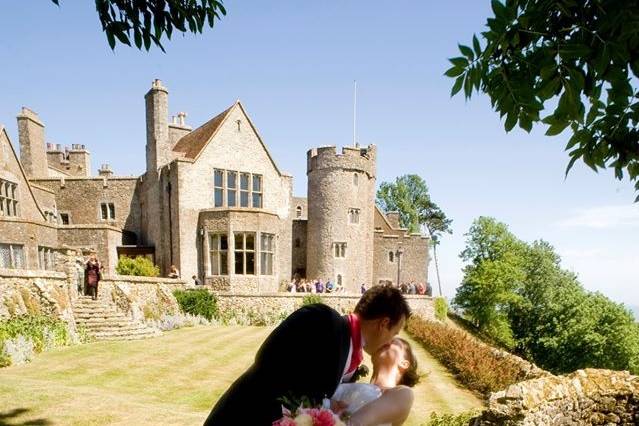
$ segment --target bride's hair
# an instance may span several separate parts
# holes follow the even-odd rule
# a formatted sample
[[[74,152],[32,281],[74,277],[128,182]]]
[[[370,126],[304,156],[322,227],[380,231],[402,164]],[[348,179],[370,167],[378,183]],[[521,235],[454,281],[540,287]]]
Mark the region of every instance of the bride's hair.
[[[394,338],[398,340],[402,343],[404,349],[406,358],[409,363],[409,367],[404,371],[397,385],[404,385],[410,387],[415,386],[419,381],[420,376],[417,372],[417,366],[418,368],[417,360],[412,349],[411,345],[405,340],[399,337]]]

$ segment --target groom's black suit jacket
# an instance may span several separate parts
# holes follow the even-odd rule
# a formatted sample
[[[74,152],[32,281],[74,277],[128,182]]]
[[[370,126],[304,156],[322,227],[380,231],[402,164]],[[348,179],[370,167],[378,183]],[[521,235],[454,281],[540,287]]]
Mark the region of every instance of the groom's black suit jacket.
[[[290,394],[300,397],[307,396],[312,399],[330,398],[340,382],[344,371],[350,345],[350,330],[347,319],[326,305],[318,304],[303,307],[292,314],[270,334],[257,353],[253,365],[235,381],[214,407],[204,425],[225,426],[239,425],[246,426],[270,426],[272,422],[282,417],[280,397]]]

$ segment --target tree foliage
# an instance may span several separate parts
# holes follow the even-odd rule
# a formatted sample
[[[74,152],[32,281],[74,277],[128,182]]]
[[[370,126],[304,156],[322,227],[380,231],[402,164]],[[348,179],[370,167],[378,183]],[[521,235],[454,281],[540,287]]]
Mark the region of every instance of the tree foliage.
[[[149,50],[151,46],[155,45],[164,51],[161,39],[165,36],[170,40],[174,31],[185,33],[202,33],[205,26],[213,28],[216,20],[220,20],[222,15],[226,15],[226,11],[221,0],[96,0],[95,5],[102,28],[106,35],[110,48],[114,49],[118,42],[130,46],[132,41],[137,48]],[[51,0],[54,4],[59,5],[59,0]]]
[[[639,92],[637,82],[639,74],[639,3],[635,1],[601,0],[505,0],[492,0],[493,16],[487,20],[482,43],[474,34],[471,46],[459,45],[461,56],[450,59],[452,66],[445,74],[455,80],[450,94],[454,95],[463,89],[466,98],[470,99],[474,91],[487,93],[494,108],[504,118],[506,132],[518,125],[529,133],[534,123],[543,122],[547,127],[546,134],[553,137],[570,127],[571,136],[566,146],[570,159],[565,173],[580,159],[593,170],[613,168],[617,179],[622,179],[625,171],[639,192]]]
[[[154,265],[152,261],[146,257],[140,256],[133,258],[126,256],[120,256],[116,268],[116,273],[120,275],[142,276],[155,277],[160,275],[160,270],[158,266]]]
[[[480,217],[475,221],[467,235],[466,249],[460,255],[468,264],[464,269],[464,277],[454,302],[479,329],[494,339],[548,370],[558,373],[568,372],[587,367],[623,369],[639,372],[639,328],[629,310],[599,294],[585,291],[574,274],[561,268],[560,258],[550,244],[544,241],[536,241],[530,244],[520,240],[509,231],[506,225],[488,217]]]

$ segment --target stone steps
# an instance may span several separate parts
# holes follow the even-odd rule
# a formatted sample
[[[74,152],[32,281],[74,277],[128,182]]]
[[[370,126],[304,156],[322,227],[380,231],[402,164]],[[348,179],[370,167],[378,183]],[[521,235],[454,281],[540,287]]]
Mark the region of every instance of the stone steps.
[[[98,340],[136,340],[161,335],[160,331],[154,328],[149,327],[142,323],[134,321],[119,311],[113,304],[99,299],[95,301],[87,296],[81,296],[74,303],[73,308],[75,319],[77,324],[82,326],[86,329],[88,334]]]

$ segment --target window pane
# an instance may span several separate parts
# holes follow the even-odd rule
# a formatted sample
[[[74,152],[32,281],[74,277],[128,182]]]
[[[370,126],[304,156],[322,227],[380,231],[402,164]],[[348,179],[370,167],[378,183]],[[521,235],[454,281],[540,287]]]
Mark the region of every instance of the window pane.
[[[262,194],[260,193],[253,193],[252,202],[252,207],[257,208],[261,208],[262,206]]]
[[[11,266],[11,259],[10,246],[7,244],[0,244],[0,268],[10,268]]]
[[[211,269],[211,275],[219,275],[220,271],[219,270],[219,252],[212,252],[210,257]]]
[[[252,191],[259,192],[261,191],[261,180],[262,180],[260,175],[253,175],[253,186]]]
[[[255,263],[255,256],[254,258],[255,253],[251,252],[247,252],[245,253],[246,259],[246,274],[251,274],[251,275],[255,274],[255,267],[254,269]]]
[[[218,245],[219,243],[219,236],[214,234],[211,234],[209,237],[209,249],[212,250],[216,250],[220,247]]]
[[[250,234],[245,234],[245,240],[246,244],[245,249],[248,250],[255,250],[255,234],[248,233]]]
[[[243,173],[241,174],[240,183],[240,189],[244,190],[248,190],[249,188],[249,174]]]
[[[242,191],[240,194],[240,206],[243,207],[248,207],[249,201],[249,196],[248,192],[246,192]]]
[[[244,248],[244,234],[240,233],[235,233],[235,246],[234,246],[236,250],[243,250]]]
[[[69,215],[67,214],[61,213],[60,215],[61,221],[63,225],[68,225],[69,223]]]
[[[228,250],[228,239],[226,234],[222,234],[221,236],[220,234],[220,249],[223,250]]]
[[[229,189],[227,195],[227,206],[230,207],[235,207],[236,205],[236,190],[233,190]]]
[[[222,275],[226,275],[228,274],[228,270],[227,265],[228,267],[227,261],[228,257],[227,252],[220,252],[220,274]]]
[[[235,264],[235,274],[241,275],[244,274],[244,270],[243,266],[244,262],[243,253],[245,252],[239,251],[235,251],[235,260],[234,258]]]
[[[107,206],[105,203],[102,203],[101,206],[101,214],[102,220],[107,220],[108,217]]]
[[[237,172],[230,171],[228,172],[227,173],[227,188],[231,188],[235,189],[237,186]]]
[[[15,265],[14,265],[16,269],[21,269],[25,267],[24,254],[23,247],[21,246],[14,246],[16,245],[12,246]]]
[[[113,203],[111,203],[108,205],[109,209],[109,218],[111,219],[115,219],[115,208]]]
[[[223,190],[220,188],[216,188],[215,191],[215,195],[214,206],[217,207],[222,207],[223,205]]]
[[[214,172],[214,186],[217,187],[223,187],[223,171],[218,169],[215,169]]]

